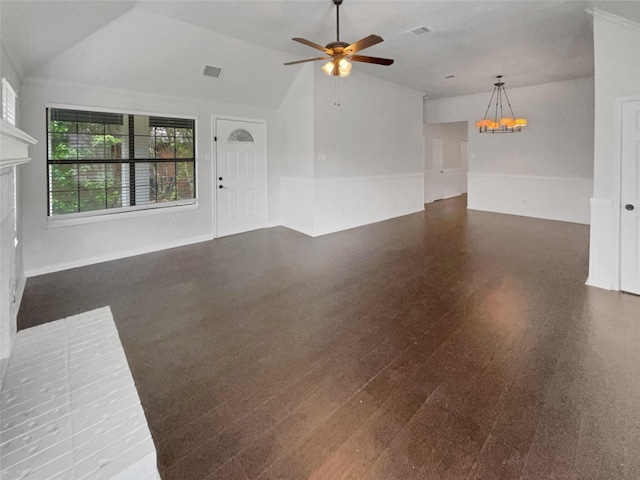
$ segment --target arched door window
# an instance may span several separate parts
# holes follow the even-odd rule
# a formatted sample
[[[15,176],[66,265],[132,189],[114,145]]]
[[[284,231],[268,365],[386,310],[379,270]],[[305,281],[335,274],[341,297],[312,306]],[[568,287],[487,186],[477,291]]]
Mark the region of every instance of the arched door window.
[[[228,137],[227,142],[254,142],[252,135],[247,130],[241,129],[236,129],[231,132]]]

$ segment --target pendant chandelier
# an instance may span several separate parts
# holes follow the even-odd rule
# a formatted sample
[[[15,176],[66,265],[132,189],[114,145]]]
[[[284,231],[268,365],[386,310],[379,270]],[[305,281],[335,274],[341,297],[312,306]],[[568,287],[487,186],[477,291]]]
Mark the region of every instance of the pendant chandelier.
[[[499,80],[494,85],[494,89],[488,106],[483,119],[476,122],[475,126],[479,129],[479,133],[513,133],[520,132],[527,124],[526,118],[516,118],[511,107],[503,82],[501,81],[502,75],[495,76]],[[504,116],[503,111],[503,96],[508,106],[511,116]],[[493,119],[487,117],[494,101],[495,97],[495,110]]]

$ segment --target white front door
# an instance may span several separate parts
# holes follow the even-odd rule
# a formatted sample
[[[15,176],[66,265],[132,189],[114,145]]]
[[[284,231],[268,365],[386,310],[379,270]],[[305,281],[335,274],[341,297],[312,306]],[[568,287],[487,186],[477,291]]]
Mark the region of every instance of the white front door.
[[[621,290],[640,295],[640,101],[624,102],[622,108],[621,175]]]
[[[263,122],[257,122],[220,119],[216,119],[215,125],[216,147],[216,164],[217,236],[221,237],[267,227],[266,158],[266,128]]]

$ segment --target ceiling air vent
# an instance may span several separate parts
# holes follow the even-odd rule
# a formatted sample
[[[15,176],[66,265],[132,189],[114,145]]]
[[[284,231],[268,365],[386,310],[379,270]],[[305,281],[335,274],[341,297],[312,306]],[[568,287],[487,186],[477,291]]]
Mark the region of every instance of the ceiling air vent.
[[[206,65],[204,69],[203,74],[206,76],[217,78],[219,77],[221,72],[221,68]]]
[[[426,33],[431,32],[431,30],[424,26],[422,26],[408,31],[404,33],[411,33],[415,35],[422,35]]]

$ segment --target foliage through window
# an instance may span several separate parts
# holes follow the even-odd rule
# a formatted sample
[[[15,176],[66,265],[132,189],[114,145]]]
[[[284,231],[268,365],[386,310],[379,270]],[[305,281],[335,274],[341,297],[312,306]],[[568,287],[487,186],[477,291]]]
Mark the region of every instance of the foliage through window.
[[[195,120],[189,119],[51,108],[47,112],[48,215],[53,216],[86,212],[108,211],[112,212],[171,205],[196,198],[195,183]]]

